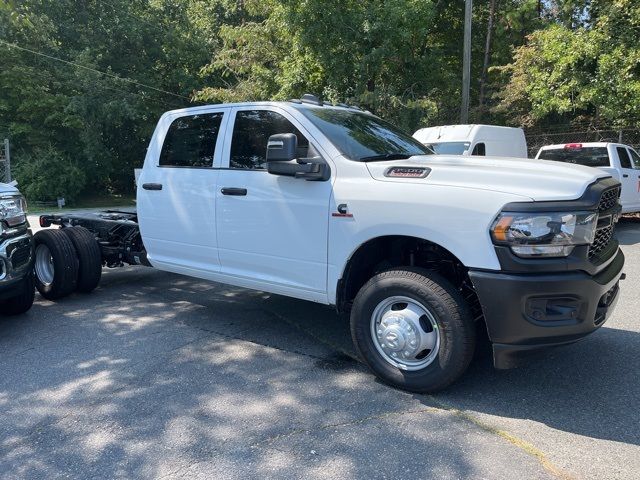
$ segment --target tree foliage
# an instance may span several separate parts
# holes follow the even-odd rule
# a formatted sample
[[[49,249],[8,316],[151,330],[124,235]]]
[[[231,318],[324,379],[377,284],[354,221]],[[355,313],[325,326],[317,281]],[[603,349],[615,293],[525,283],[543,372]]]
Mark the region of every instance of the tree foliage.
[[[581,17],[554,24],[529,34],[527,44],[516,49],[513,62],[503,68],[507,82],[496,111],[509,112],[508,116],[512,121],[529,125],[560,116],[585,119],[616,126],[632,126],[640,120],[640,45],[637,40],[640,33],[640,4],[634,0],[618,0],[608,3],[607,9],[600,9],[598,4],[591,2],[589,11],[583,11]]]

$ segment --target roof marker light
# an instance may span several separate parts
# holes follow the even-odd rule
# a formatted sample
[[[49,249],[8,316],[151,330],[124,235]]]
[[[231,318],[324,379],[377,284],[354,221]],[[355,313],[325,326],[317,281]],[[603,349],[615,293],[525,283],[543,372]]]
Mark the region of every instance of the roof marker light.
[[[584,146],[580,143],[569,143],[564,145],[565,150],[581,150],[583,147]]]

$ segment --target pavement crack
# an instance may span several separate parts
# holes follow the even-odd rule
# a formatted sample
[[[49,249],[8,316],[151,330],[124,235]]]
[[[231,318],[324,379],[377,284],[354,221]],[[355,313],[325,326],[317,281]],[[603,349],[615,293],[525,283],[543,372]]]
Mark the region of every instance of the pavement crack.
[[[482,430],[499,437],[537,459],[546,471],[563,480],[573,480],[575,477],[552,463],[547,457],[545,453],[530,443],[506,431],[495,427],[477,418],[470,413],[456,408],[438,399],[432,395],[423,395],[436,405],[438,410],[446,411],[467,422],[471,423]]]

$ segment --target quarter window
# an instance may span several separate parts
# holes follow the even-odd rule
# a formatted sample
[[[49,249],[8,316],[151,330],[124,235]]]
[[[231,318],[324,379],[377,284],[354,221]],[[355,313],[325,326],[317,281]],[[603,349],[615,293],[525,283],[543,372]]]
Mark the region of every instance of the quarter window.
[[[158,165],[166,167],[189,167],[193,168],[212,167],[216,143],[222,119],[223,112],[180,117],[174,120],[170,126],[164,141]]]
[[[476,144],[471,154],[471,155],[478,156],[485,156],[486,154],[486,148],[484,143],[479,143],[477,144]]]
[[[298,139],[298,158],[307,157],[308,141],[294,125],[282,115],[276,112],[264,110],[251,110],[249,111],[237,111],[231,144],[230,159],[230,168],[257,170],[265,169],[268,138],[272,135],[286,133],[294,133]]]

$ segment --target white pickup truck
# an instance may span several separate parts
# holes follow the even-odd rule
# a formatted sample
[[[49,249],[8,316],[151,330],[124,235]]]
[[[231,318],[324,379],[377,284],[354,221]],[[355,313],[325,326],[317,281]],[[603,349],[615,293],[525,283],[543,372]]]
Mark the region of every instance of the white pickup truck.
[[[612,232],[619,214],[619,182],[595,169],[551,162],[541,169],[539,161],[430,155],[428,148],[376,116],[353,107],[327,105],[310,95],[300,100],[203,106],[168,112],[161,117],[149,146],[137,190],[137,212],[108,211],[95,214],[41,216],[41,226],[60,225],[63,231],[48,229],[36,233],[37,287],[46,296],[58,298],[78,287],[87,292],[98,284],[101,265],[144,264],[162,270],[335,306],[339,312],[350,312],[351,331],[356,350],[374,373],[389,384],[412,391],[426,392],[444,388],[461,376],[473,358],[477,328],[485,328],[493,345],[495,366],[509,368],[524,354],[541,347],[574,342],[603,325],[617,300],[624,259]]]
[[[606,172],[616,179],[620,181],[622,186],[620,202],[622,206],[622,213],[629,213],[640,212],[640,155],[630,146],[616,143],[593,142],[589,143],[575,143],[548,145],[540,148],[535,159],[550,160],[576,164],[599,168]]]

